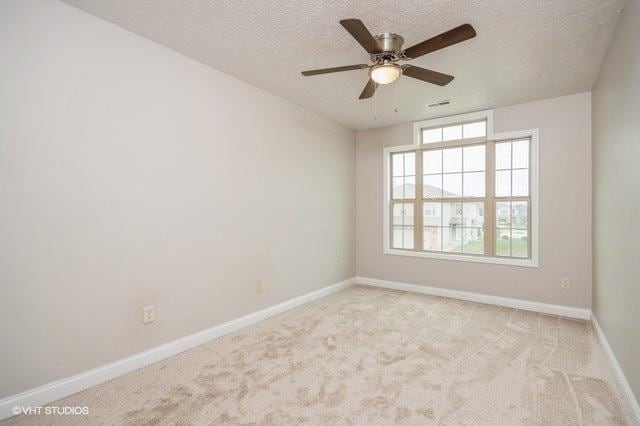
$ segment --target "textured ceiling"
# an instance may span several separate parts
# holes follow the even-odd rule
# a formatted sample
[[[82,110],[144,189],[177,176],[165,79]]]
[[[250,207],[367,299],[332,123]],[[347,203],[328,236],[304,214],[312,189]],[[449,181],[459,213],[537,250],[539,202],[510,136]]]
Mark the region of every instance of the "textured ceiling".
[[[363,129],[591,90],[625,0],[349,0],[323,1],[263,0],[66,0],[66,2],[249,83],[289,100],[354,129]],[[474,26],[478,34],[476,38],[424,56],[411,63],[452,75],[456,79],[446,87],[438,87],[406,77],[391,85],[382,87],[375,98],[361,101],[357,99],[368,78],[366,69],[312,77],[300,76],[301,70],[365,63],[369,58],[360,46],[338,23],[343,18],[360,18],[373,33],[394,32],[405,37],[405,48],[466,22]],[[425,106],[444,99],[452,100],[449,106],[430,108]]]

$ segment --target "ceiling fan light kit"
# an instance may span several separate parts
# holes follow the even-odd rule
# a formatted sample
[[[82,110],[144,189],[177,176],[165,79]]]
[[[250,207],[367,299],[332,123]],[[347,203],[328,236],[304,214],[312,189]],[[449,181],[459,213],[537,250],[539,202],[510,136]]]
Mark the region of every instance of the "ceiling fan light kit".
[[[400,77],[401,72],[401,68],[399,65],[392,63],[386,63],[372,66],[369,71],[370,77],[373,81],[377,83],[382,85],[389,84],[393,82]]]
[[[400,61],[408,61],[432,52],[469,39],[477,36],[474,28],[469,24],[465,24],[403,50],[402,46],[405,40],[400,35],[392,33],[383,33],[374,37],[359,19],[346,19],[339,22],[369,54],[373,65],[362,64],[306,71],[301,72],[303,76],[307,76],[369,68],[369,80],[358,99],[371,98],[379,85],[386,85],[394,82],[402,75],[441,86],[446,85],[453,80],[453,76],[408,64],[399,64]]]

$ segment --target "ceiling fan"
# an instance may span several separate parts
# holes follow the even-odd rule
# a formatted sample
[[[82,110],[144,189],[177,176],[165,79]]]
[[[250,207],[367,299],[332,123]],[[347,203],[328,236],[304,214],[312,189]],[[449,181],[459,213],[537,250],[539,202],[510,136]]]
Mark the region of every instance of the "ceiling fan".
[[[369,69],[369,80],[358,99],[372,98],[378,86],[391,83],[398,79],[402,74],[423,81],[442,86],[446,85],[453,80],[453,76],[408,64],[398,64],[399,61],[407,61],[477,36],[474,28],[469,24],[465,24],[405,49],[401,49],[405,39],[399,35],[392,33],[385,33],[373,36],[362,22],[358,19],[346,19],[339,22],[370,55],[373,65],[362,64],[322,69],[303,71],[302,75],[307,76],[361,69]]]

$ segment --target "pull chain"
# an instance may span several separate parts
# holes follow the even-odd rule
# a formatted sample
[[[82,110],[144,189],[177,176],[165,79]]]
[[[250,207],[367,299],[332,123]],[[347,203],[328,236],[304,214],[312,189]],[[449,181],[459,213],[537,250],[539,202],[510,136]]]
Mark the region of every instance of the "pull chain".
[[[375,85],[374,100],[374,106],[373,117],[376,122],[377,120],[377,83],[374,83]]]
[[[398,82],[396,80],[396,82],[394,85],[394,112],[397,113],[398,113],[398,105],[397,90],[397,86]]]

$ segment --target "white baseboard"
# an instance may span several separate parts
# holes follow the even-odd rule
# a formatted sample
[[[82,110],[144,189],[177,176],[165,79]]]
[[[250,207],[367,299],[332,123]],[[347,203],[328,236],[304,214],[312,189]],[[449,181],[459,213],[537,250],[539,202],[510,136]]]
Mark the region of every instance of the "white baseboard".
[[[350,286],[356,282],[354,277],[307,294],[218,325],[131,356],[76,375],[47,384],[0,400],[0,420],[11,417],[17,413],[13,413],[14,407],[39,407],[146,366],[170,357],[187,350],[260,321],[336,292]]]
[[[597,337],[613,372],[614,376],[627,403],[631,415],[636,424],[640,426],[640,406],[630,386],[622,369],[619,364],[615,355],[603,331],[600,327],[596,317],[592,312],[591,318]]]
[[[483,294],[426,286],[398,282],[359,276],[355,278],[357,283],[372,286],[407,291],[445,297],[501,306],[562,316],[572,318],[590,320],[590,310],[566,306],[549,304],[518,299],[508,298]]]

